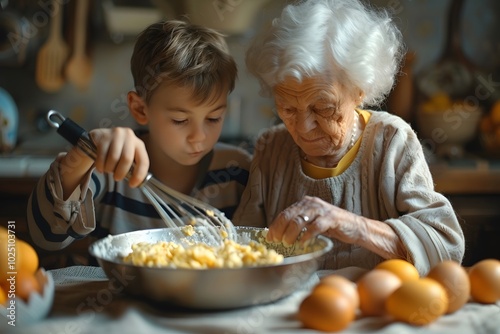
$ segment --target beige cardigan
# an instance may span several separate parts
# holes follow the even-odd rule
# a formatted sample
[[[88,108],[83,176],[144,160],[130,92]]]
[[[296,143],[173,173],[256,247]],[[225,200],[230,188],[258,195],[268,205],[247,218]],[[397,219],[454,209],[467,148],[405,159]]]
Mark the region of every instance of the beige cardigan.
[[[338,176],[319,180],[311,178],[303,173],[300,162],[299,149],[283,125],[279,125],[268,130],[257,141],[247,186],[233,220],[236,224],[263,227],[268,226],[280,212],[306,195],[318,197],[335,205],[362,216],[384,222],[391,226],[400,238],[407,251],[407,260],[413,263],[423,276],[432,266],[443,260],[450,259],[461,261],[465,250],[464,235],[450,202],[442,195],[434,191],[433,181],[419,141],[413,129],[404,121],[398,117],[385,112],[370,111],[372,115],[363,133],[361,145],[355,159],[345,172]],[[361,247],[334,240],[334,247],[323,263],[323,269],[336,269],[351,266],[357,266],[370,269],[383,260],[380,256]]]

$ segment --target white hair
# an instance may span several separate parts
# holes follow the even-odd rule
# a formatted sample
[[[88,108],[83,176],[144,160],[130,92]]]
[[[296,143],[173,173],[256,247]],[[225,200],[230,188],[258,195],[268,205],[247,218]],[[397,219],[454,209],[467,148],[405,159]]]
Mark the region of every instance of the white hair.
[[[377,105],[381,103],[392,88],[403,53],[403,46],[401,33],[391,19],[387,11],[377,11],[364,5],[358,0],[308,0],[288,5],[283,9],[280,17],[273,20],[270,26],[264,29],[253,41],[246,54],[246,62],[249,72],[258,78],[261,84],[261,94],[271,97],[274,86],[290,76],[300,81],[304,78],[320,75],[329,79],[339,81],[347,88],[352,90],[359,89],[364,93],[362,104]]]

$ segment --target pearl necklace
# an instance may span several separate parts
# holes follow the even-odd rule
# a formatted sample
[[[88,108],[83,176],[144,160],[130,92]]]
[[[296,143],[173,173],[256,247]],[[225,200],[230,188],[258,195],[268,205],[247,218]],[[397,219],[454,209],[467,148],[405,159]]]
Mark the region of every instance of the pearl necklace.
[[[356,124],[359,120],[359,115],[354,109],[354,115],[355,119],[353,123],[352,133],[350,143],[347,151],[350,151],[354,146],[356,141],[357,129],[357,124]]]

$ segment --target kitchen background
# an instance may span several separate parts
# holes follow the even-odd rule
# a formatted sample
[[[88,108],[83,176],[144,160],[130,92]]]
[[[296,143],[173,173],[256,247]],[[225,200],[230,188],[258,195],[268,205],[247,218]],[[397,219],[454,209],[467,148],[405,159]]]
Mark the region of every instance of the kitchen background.
[[[248,43],[258,28],[281,11],[281,7],[293,0],[89,0],[0,0],[0,165],[0,219],[3,225],[10,219],[19,222],[20,236],[27,231],[24,226],[27,198],[38,176],[45,171],[57,152],[67,149],[68,145],[45,121],[46,112],[52,108],[71,118],[86,128],[121,126],[134,126],[126,105],[126,95],[133,87],[129,64],[135,36],[148,24],[164,18],[188,17],[193,22],[213,27],[226,33],[230,48],[239,66],[239,76],[235,91],[230,96],[229,113],[221,139],[250,148],[260,131],[278,122],[272,111],[273,101],[259,96],[258,83],[245,72],[244,55]],[[450,198],[463,222],[467,237],[468,251],[464,263],[469,264],[487,256],[500,257],[500,162],[500,102],[500,58],[500,2],[492,0],[371,0],[371,5],[385,8],[393,14],[403,34],[408,50],[402,73],[394,90],[381,108],[399,115],[412,124],[421,138],[428,155],[437,188]],[[55,266],[66,264],[54,255],[46,260]]]

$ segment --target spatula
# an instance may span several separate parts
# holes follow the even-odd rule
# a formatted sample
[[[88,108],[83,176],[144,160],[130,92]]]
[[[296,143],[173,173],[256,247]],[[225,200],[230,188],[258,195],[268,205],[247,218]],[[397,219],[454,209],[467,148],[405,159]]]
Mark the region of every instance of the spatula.
[[[58,91],[64,84],[63,69],[68,56],[68,47],[62,37],[62,11],[63,9],[60,3],[60,0],[52,0],[52,17],[50,23],[50,30],[48,39],[40,49],[37,56],[36,67],[36,83],[44,91],[51,93]]]
[[[89,85],[92,73],[92,67],[91,62],[85,51],[87,23],[87,16],[89,1],[87,0],[77,0],[76,9],[76,13],[74,34],[74,51],[72,56],[68,62],[66,68],[66,78],[80,90],[85,90]]]

